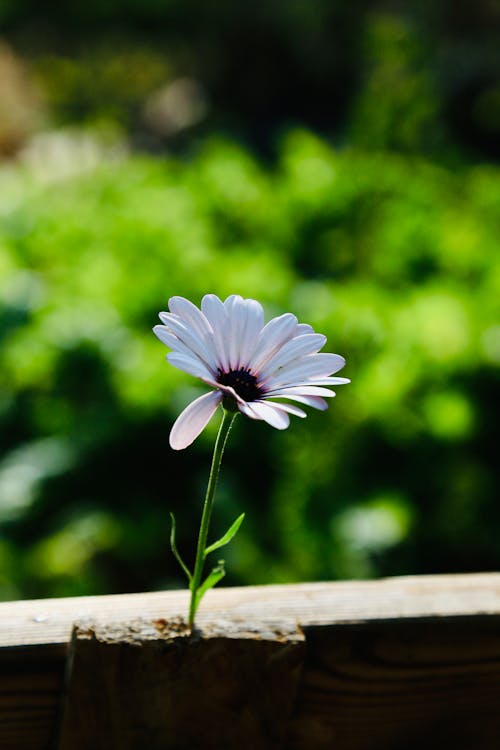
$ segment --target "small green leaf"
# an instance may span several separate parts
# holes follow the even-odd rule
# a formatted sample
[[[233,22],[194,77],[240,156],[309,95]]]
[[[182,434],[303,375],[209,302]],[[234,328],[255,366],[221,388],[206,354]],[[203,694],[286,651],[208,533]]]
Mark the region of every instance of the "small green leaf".
[[[197,590],[196,597],[196,606],[197,608],[202,598],[207,591],[215,586],[225,575],[224,560],[219,560],[217,565],[213,568],[211,572]]]
[[[215,542],[205,549],[204,555],[206,556],[210,553],[229,543],[237,533],[243,521],[245,515],[244,513],[239,516],[223,536],[219,540]]]
[[[192,576],[188,568],[182,559],[177,549],[175,538],[176,534],[176,526],[174,514],[170,512],[171,521],[171,525],[170,544],[172,552],[191,584]]]

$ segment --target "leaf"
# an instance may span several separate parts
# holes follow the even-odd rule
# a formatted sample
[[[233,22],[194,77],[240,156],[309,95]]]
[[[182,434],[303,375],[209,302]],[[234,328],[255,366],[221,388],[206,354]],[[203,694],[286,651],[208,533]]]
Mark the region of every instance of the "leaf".
[[[243,521],[245,515],[244,513],[239,516],[223,536],[219,540],[215,542],[205,549],[204,554],[206,556],[210,553],[229,543],[237,533]]]
[[[196,606],[197,608],[202,598],[207,591],[215,586],[225,575],[224,560],[219,560],[217,565],[213,568],[211,572],[197,590],[196,597]]]
[[[176,534],[176,524],[174,514],[170,512],[171,521],[171,525],[170,544],[172,552],[177,560],[188,579],[190,584],[192,580],[192,575],[189,570],[187,566],[182,559],[177,549],[175,538]]]

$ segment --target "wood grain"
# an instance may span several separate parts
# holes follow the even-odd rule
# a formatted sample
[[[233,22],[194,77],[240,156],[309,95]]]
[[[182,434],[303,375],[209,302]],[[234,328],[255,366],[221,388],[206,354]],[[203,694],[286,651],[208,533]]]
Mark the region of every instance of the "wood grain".
[[[500,738],[500,573],[453,576],[408,577],[366,582],[325,583],[221,589],[210,592],[200,609],[199,627],[224,617],[232,627],[262,628],[277,620],[285,627],[301,626],[306,637],[303,675],[286,745],[291,750],[391,750],[442,747],[457,750],[499,750]],[[0,750],[49,750],[56,729],[66,655],[74,622],[91,616],[98,627],[142,618],[150,622],[177,617],[186,611],[188,594],[184,591],[0,603]]]
[[[202,625],[220,617],[241,618],[246,621],[265,622],[274,620],[299,622],[305,626],[378,621],[404,618],[441,617],[486,614],[500,614],[500,573],[462,575],[398,577],[372,581],[363,581],[221,588],[208,592],[199,610],[198,624]],[[165,591],[148,593],[10,602],[0,603],[0,647],[41,644],[68,644],[71,638],[74,621],[89,618],[104,622],[132,620],[136,617],[169,619],[186,613],[188,603],[188,591]]]
[[[273,628],[250,628],[224,621],[191,635],[180,627],[137,620],[133,622],[105,627],[87,623],[76,626],[71,649],[72,666],[68,686],[68,694],[59,750],[135,750],[142,747],[151,750],[178,750],[234,748],[240,750],[281,750],[295,701],[304,654],[304,636],[295,629],[283,628],[278,624]]]
[[[288,737],[287,750],[417,750],[439,748],[458,750],[497,750],[500,746],[500,618],[479,617],[385,622],[306,629],[307,653],[296,709]]]
[[[0,649],[0,750],[45,750],[51,746],[55,737],[56,719],[62,694],[63,680],[66,651],[66,646],[25,647]]]

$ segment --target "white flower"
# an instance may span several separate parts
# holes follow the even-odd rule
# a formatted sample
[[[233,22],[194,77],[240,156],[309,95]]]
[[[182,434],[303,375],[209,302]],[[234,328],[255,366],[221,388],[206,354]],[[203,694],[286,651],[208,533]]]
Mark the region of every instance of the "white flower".
[[[169,312],[161,312],[159,316],[163,324],[153,327],[155,335],[172,350],[166,359],[176,367],[199,378],[215,389],[191,402],[179,416],[170,432],[170,446],[179,451],[192,443],[205,427],[220,403],[230,410],[238,410],[252,419],[263,420],[279,430],[289,426],[289,413],[304,418],[307,414],[295,405],[274,400],[286,399],[324,411],[328,406],[324,398],[336,395],[327,386],[349,383],[348,378],[330,377],[344,366],[346,360],[338,354],[318,353],[327,340],[325,336],[315,333],[311,326],[299,323],[293,314],[287,313],[272,319],[265,326],[263,308],[257,301],[232,294],[223,302],[213,293],[203,297],[200,310],[187,299],[177,296],[169,300]]]

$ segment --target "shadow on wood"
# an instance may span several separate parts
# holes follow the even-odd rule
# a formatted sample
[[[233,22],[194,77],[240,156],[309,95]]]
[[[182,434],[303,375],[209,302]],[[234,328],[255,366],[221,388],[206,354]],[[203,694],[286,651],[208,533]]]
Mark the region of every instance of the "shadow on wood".
[[[263,627],[258,629],[242,623],[220,621],[190,636],[179,622],[137,620],[131,623],[104,626],[83,622],[75,627],[70,654],[71,663],[68,684],[68,695],[62,727],[60,750],[191,750],[201,749],[276,750],[282,747],[297,692],[304,652],[303,636],[294,629]]]
[[[74,622],[86,617],[100,623],[129,623],[83,627],[73,639],[73,660],[63,733],[64,750],[86,748],[165,750],[169,748],[280,748],[288,724],[283,750],[478,750],[500,750],[500,575],[493,573],[446,576],[417,576],[384,580],[216,589],[208,593],[199,612],[200,638],[189,639],[156,619],[160,614],[171,621],[188,606],[189,591],[179,591],[0,603],[0,750],[54,750],[51,740],[60,724],[59,706],[66,658]],[[295,624],[280,636],[270,621]],[[223,723],[226,734],[213,740],[213,734]],[[295,631],[298,622],[306,642]],[[130,735],[124,739],[122,721]]]
[[[0,649],[0,750],[46,750],[52,746],[63,685],[63,677],[67,648],[63,645],[52,645],[48,646],[26,646]]]
[[[306,656],[296,708],[288,737],[287,750],[428,750],[452,748],[456,750],[498,750],[500,746],[500,619],[487,617],[477,618],[461,618],[379,622],[306,629]]]

